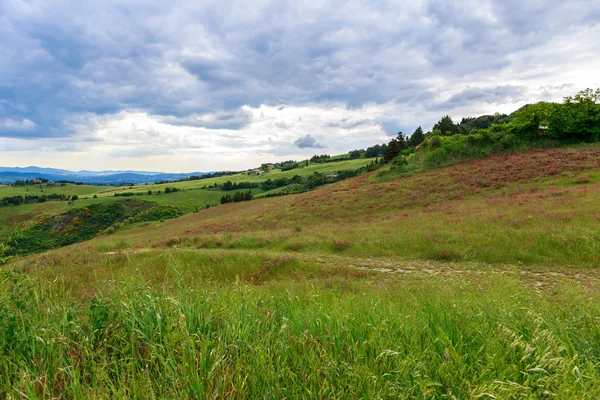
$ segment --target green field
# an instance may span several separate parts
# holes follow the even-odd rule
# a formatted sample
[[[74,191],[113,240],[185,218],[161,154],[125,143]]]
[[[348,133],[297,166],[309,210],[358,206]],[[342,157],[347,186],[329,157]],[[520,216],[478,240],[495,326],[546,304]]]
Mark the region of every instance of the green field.
[[[276,169],[262,175],[256,175],[245,173],[241,173],[232,175],[203,179],[195,181],[190,181],[161,184],[143,185],[137,186],[132,190],[120,188],[114,190],[141,191],[153,190],[153,192],[159,190],[163,191],[167,187],[175,187],[183,189],[196,189],[217,184],[222,184],[228,181],[235,182],[239,182],[243,181],[250,182],[263,182],[269,179],[290,178],[295,175],[304,176],[309,176],[316,172],[326,174],[335,172],[341,170],[354,170],[365,166],[375,159],[362,159],[349,160],[327,163],[312,163],[308,166],[287,171],[283,171]]]
[[[582,145],[576,148],[535,150],[498,156],[404,176],[371,173],[300,194],[221,205],[166,222],[139,222],[86,242],[16,260],[0,269],[0,352],[0,398],[313,398],[600,399],[600,240],[598,222],[600,215],[600,147]],[[206,192],[199,189],[149,197],[167,200],[172,196]]]
[[[325,174],[332,173],[339,170],[352,170],[360,168],[370,163],[373,159],[356,159],[322,164],[311,164],[305,167],[283,172],[277,169],[263,175],[249,175],[244,173],[193,181],[176,182],[163,184],[155,184],[128,186],[110,186],[59,184],[50,185],[44,184],[32,186],[0,186],[0,198],[16,196],[37,196],[53,194],[78,195],[79,199],[70,204],[64,201],[51,201],[41,204],[30,204],[18,206],[11,206],[0,208],[0,237],[25,222],[66,211],[74,207],[82,207],[97,203],[115,200],[114,193],[142,193],[137,199],[155,202],[162,205],[171,205],[181,208],[184,213],[190,213],[209,205],[219,204],[222,196],[228,192],[217,190],[207,190],[201,188],[229,181],[236,182],[246,181],[251,182],[262,182],[268,179],[290,178],[296,175],[307,176],[317,172]],[[180,191],[173,193],[165,194],[164,190],[168,187],[177,187]],[[255,195],[263,193],[262,189],[255,188],[251,191]],[[152,195],[147,194],[150,189]],[[161,190],[161,194],[156,193]]]
[[[107,186],[87,185],[64,184],[64,187],[60,184],[37,184],[39,185],[25,186],[20,186],[4,185],[0,186],[0,198],[20,195],[23,196],[37,196],[53,194],[59,194],[85,196],[92,196],[107,190]],[[125,187],[119,187],[114,190],[120,190]]]

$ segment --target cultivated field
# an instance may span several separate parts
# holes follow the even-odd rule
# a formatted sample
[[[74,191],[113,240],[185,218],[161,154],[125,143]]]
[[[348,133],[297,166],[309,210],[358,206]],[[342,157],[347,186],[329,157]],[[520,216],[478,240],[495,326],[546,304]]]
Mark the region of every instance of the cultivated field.
[[[237,182],[263,182],[269,179],[290,178],[296,175],[305,177],[318,172],[324,174],[332,173],[339,170],[354,170],[362,167],[373,161],[373,159],[357,159],[321,164],[312,164],[308,166],[287,171],[282,171],[277,169],[262,175],[249,175],[245,173],[205,179],[194,181],[128,186],[106,186],[66,184],[62,186],[58,184],[48,186],[44,184],[26,187],[0,186],[0,198],[14,196],[38,196],[54,194],[78,195],[79,199],[71,203],[50,201],[40,204],[31,204],[16,206],[11,206],[0,208],[0,238],[13,229],[22,227],[23,222],[34,221],[46,216],[58,214],[74,208],[83,207],[107,201],[116,201],[115,194],[130,193],[136,193],[136,199],[154,202],[161,205],[170,205],[178,207],[186,214],[203,208],[207,205],[218,204],[222,196],[227,193],[232,193],[219,190],[207,190],[202,188],[224,183],[228,181]],[[171,188],[176,187],[179,191],[172,193],[164,194],[166,187]],[[258,195],[264,193],[260,188],[254,188],[251,193]],[[153,193],[148,196],[148,190]]]
[[[90,241],[14,261],[1,269],[0,347],[0,397],[23,398],[400,398],[595,399],[600,397],[600,239],[600,149],[594,145],[572,149],[537,150],[504,155],[393,179],[372,173],[301,194],[218,206],[166,222],[140,222]]]

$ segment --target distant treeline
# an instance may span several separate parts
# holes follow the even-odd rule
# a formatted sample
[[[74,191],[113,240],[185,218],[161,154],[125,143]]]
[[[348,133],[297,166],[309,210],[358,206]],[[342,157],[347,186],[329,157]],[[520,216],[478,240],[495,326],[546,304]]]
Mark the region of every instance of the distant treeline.
[[[327,174],[316,172],[310,175],[304,177],[297,175],[290,178],[267,179],[266,181],[258,183],[256,182],[234,182],[228,181],[221,185],[215,185],[214,188],[227,191],[238,190],[244,188],[259,188],[264,191],[269,191],[294,185],[296,187],[294,193],[310,190],[323,185],[336,182],[360,175],[365,172],[372,171],[379,165],[379,160],[372,162],[366,166],[353,170],[340,170],[334,173]],[[288,193],[284,193],[268,194],[262,197],[278,196]],[[250,189],[246,192],[236,192],[235,196],[239,193],[250,193]],[[222,204],[224,199],[231,195],[226,194],[222,199]],[[250,200],[250,198],[238,201]]]
[[[42,203],[48,201],[66,201],[71,200],[71,196],[63,194],[51,194],[47,195],[46,194],[39,196],[33,196],[29,195],[23,196],[20,195],[7,197],[3,197],[0,201],[0,206],[18,205],[27,204],[38,203]],[[73,196],[75,201],[77,198],[77,196]]]
[[[229,194],[225,194],[221,199],[221,204],[229,203],[234,202],[239,202],[252,200],[253,196],[250,190],[246,191],[241,191],[237,192],[232,196]]]
[[[81,185],[85,185],[85,183],[84,182],[80,182],[68,180],[58,180],[54,182],[56,183],[65,184]]]
[[[114,193],[114,197],[124,197],[139,196],[157,194],[162,194],[161,190],[154,192],[152,190],[148,190],[146,193],[142,192],[130,192]],[[182,190],[176,187],[167,187],[164,189],[164,193],[166,194],[178,192]]]
[[[322,163],[339,162],[347,160],[351,157],[347,156],[337,157],[332,158],[330,155],[324,154],[322,155],[315,155],[308,160],[312,163]]]
[[[141,196],[146,194],[143,192],[125,192],[121,193],[114,193],[114,197],[124,197]]]
[[[223,171],[221,172],[216,172],[210,173],[203,175],[193,175],[186,178],[175,180],[168,180],[156,181],[155,184],[161,184],[177,182],[195,181],[224,176],[234,175],[240,173],[239,171]]]
[[[64,186],[67,184],[78,185],[110,186],[135,186],[139,184],[131,182],[110,183],[92,182],[83,182],[71,180],[61,180],[49,181],[48,179],[40,178],[29,180],[17,180],[11,185],[17,187],[28,186],[32,186],[44,184],[47,187],[51,187],[57,184]],[[162,183],[168,183],[167,181]]]
[[[32,185],[48,183],[50,181],[49,180],[41,178],[36,178],[38,179],[28,180],[16,180],[13,185],[14,186],[32,186]]]

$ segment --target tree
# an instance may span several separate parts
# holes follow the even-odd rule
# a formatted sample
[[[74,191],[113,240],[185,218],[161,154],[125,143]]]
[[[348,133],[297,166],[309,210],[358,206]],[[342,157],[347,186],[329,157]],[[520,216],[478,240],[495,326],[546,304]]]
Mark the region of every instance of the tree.
[[[78,199],[78,195],[74,195],[71,197],[71,201],[79,200]]]
[[[440,121],[437,122],[434,126],[432,130],[434,130],[438,129],[441,131],[441,135],[445,136],[449,136],[454,134],[458,132],[458,128],[457,127],[452,120],[450,116],[446,115],[447,116],[442,117]]]
[[[385,144],[381,144],[383,145],[377,145],[370,147],[368,147],[365,153],[365,157],[368,158],[372,158],[382,156],[385,152],[387,145]]]
[[[534,104],[528,104],[522,107],[513,113],[514,117],[511,123],[508,127],[512,133],[523,138],[534,139],[539,136],[539,129],[540,125],[547,124],[550,117],[554,113],[557,103],[539,102]]]
[[[425,137],[425,136],[421,127],[420,125],[413,133],[408,141],[408,145],[414,147],[418,146],[420,144],[424,141]]]
[[[384,158],[386,162],[390,162],[399,155],[402,150],[409,148],[405,137],[403,133],[399,132],[396,138],[392,139],[387,146],[384,154]]]
[[[549,118],[549,133],[554,136],[560,139],[568,139],[583,140],[592,142],[600,140],[600,89],[593,90],[589,88],[580,92],[574,96],[565,97],[563,104],[556,108]]]
[[[349,153],[350,158],[353,159],[361,158],[363,151],[359,150],[354,150]]]

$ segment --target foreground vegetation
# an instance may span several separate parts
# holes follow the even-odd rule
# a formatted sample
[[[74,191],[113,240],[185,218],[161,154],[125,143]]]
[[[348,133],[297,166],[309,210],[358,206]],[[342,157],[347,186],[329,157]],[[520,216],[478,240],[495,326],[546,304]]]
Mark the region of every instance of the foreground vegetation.
[[[501,155],[422,173],[383,179],[375,172],[297,195],[227,204],[168,221],[135,222],[93,240],[13,261],[0,270],[0,397],[7,398],[257,398],[561,398],[594,399],[600,397],[600,271],[596,268],[600,255],[597,222],[600,215],[600,150],[595,144],[567,149],[548,149]]]
[[[5,398],[45,398],[66,396],[80,398],[341,398],[399,397],[416,398],[597,398],[600,394],[599,295],[590,284],[544,274],[532,280],[500,270],[462,269],[455,265],[432,264],[441,274],[416,273],[396,275],[320,264],[316,261],[264,253],[247,254],[192,250],[89,256],[89,247],[72,252],[45,256],[2,272],[0,334],[0,394]]]

